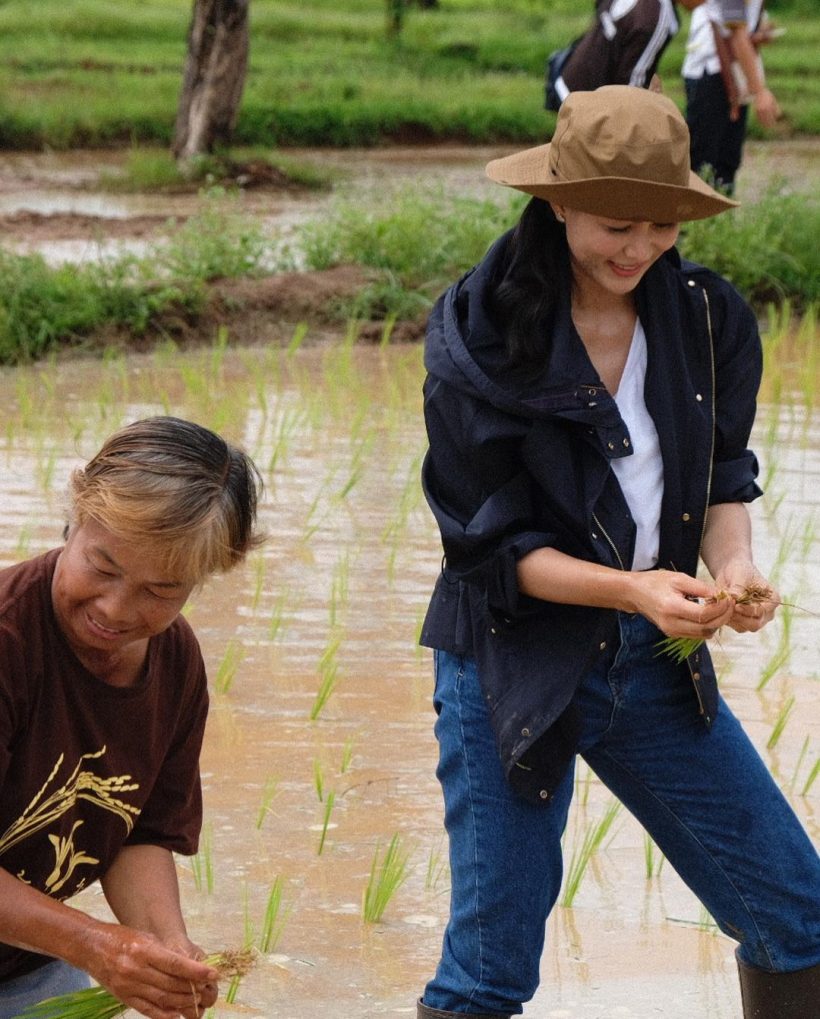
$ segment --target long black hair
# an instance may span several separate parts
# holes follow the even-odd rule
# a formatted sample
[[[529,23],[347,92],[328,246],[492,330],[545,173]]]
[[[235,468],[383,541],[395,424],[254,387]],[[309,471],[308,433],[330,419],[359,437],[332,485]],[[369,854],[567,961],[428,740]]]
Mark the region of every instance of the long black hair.
[[[510,367],[535,370],[543,364],[548,350],[553,319],[560,291],[570,285],[569,254],[564,226],[557,220],[550,204],[543,199],[531,198],[512,234],[489,287],[486,302],[487,310],[495,326],[506,339]]]

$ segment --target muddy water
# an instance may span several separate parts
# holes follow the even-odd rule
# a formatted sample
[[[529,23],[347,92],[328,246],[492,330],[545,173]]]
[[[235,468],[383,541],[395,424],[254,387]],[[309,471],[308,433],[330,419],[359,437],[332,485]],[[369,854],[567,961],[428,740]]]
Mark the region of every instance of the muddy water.
[[[182,220],[201,210],[202,200],[198,194],[173,192],[123,194],[100,188],[101,177],[114,177],[122,171],[125,155],[116,151],[80,151],[65,153],[0,153],[0,211],[2,244],[20,253],[39,252],[51,263],[92,261],[124,254],[146,255],[153,244],[142,220],[156,218],[154,233],[161,234],[168,219]],[[340,200],[369,205],[399,192],[460,194],[499,201],[502,194],[484,175],[486,161],[509,152],[511,147],[442,145],[427,147],[392,147],[380,149],[286,149],[287,158],[330,172],[334,182],[332,191],[318,193],[248,188],[239,194],[236,208],[260,223],[282,245],[294,241],[303,222],[316,220],[333,203]],[[755,201],[773,182],[804,192],[817,191],[820,140],[813,138],[747,143],[738,183],[740,201]]]
[[[272,349],[176,351],[1,370],[0,377],[0,562],[6,564],[59,543],[65,483],[71,469],[123,421],[154,413],[176,412],[221,430],[251,451],[268,480],[262,516],[270,541],[243,569],[213,582],[193,599],[188,613],[203,645],[214,695],[202,761],[207,818],[198,879],[190,860],[178,861],[183,898],[193,938],[210,950],[239,945],[249,932],[258,939],[270,889],[281,880],[283,905],[279,941],[242,983],[234,1005],[218,1004],[217,1016],[354,1019],[414,1015],[414,1002],[435,964],[446,915],[448,887],[435,766],[429,654],[416,648],[416,635],[440,557],[438,539],[416,481],[424,440],[420,418],[421,351],[416,347],[350,349],[341,343],[287,353]],[[557,908],[550,921],[541,988],[525,1014],[552,1019],[734,1018],[740,1014],[730,942],[709,928],[698,904],[667,865],[647,879],[642,829],[623,812],[588,870],[572,909]],[[799,793],[820,751],[817,618],[793,609],[788,620],[755,637],[727,635],[717,653],[725,691],[814,837],[818,838],[819,779],[806,797]],[[816,609],[820,601],[816,506],[820,469],[820,422],[796,399],[778,408],[762,407],[757,437],[770,496],[753,506],[761,562],[793,602]],[[360,905],[375,853],[397,833],[408,856],[408,879],[389,902],[381,924],[364,924]],[[565,844],[568,857],[610,800],[583,767]],[[793,695],[797,705],[773,750],[765,747],[779,713]],[[100,893],[89,890],[78,905],[107,916]],[[336,679],[324,707],[317,707],[317,691],[327,675]],[[759,692],[756,687],[782,649],[783,664]]]

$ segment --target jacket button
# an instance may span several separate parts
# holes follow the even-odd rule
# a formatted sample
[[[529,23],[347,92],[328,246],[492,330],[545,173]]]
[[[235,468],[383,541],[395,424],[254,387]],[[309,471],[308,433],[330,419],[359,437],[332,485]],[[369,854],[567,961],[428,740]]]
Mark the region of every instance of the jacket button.
[[[530,733],[530,729],[526,727],[521,730],[521,735],[524,737],[529,737]]]
[[[690,513],[686,512],[682,514],[682,518],[681,518],[683,522],[689,522],[691,518]]]
[[[692,673],[692,676],[693,680],[698,681],[701,679],[701,673],[696,671]]]
[[[601,641],[599,645],[599,649],[600,651],[604,651],[605,650],[607,646],[607,642],[605,641]]]
[[[614,445],[612,442],[608,442],[607,444],[607,448],[611,450],[614,450]]]
[[[598,538],[598,536],[596,532],[591,532],[591,535],[592,539],[597,540]]]
[[[492,627],[490,630],[491,634],[495,635],[497,632],[496,628]]]
[[[690,279],[690,280],[687,281],[689,287],[695,287],[696,285],[695,281]]]
[[[630,445],[630,441],[627,437],[622,440],[624,447],[628,448]]]
[[[547,800],[549,797],[549,793],[546,789],[542,789],[539,791],[539,795],[542,800]]]
[[[701,402],[702,402],[703,398],[701,394],[697,393],[695,397],[696,401]]]

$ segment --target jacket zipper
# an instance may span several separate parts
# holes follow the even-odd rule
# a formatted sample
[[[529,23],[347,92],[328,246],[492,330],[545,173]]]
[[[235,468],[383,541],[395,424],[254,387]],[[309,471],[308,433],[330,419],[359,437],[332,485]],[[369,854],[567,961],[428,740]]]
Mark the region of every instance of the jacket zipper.
[[[598,527],[617,558],[621,570],[624,571],[625,567],[616,545],[600,522],[596,514],[593,512],[592,516],[593,520]]]
[[[705,533],[711,488],[715,439],[715,363],[713,333],[711,320],[709,299],[706,290],[702,288],[705,305],[707,324],[710,347],[711,391],[710,397],[711,425],[711,442],[709,454],[706,496],[701,533],[698,552],[700,558]]]
[[[708,294],[706,290],[702,288],[704,300],[710,348],[711,386],[710,402],[711,418],[711,441],[709,455],[706,495],[698,554],[700,559],[705,533],[711,488],[715,439],[715,366],[714,343]],[[687,661],[687,663],[700,709],[707,725],[711,725],[712,719],[707,716],[699,684],[700,677],[700,652],[696,651]]]

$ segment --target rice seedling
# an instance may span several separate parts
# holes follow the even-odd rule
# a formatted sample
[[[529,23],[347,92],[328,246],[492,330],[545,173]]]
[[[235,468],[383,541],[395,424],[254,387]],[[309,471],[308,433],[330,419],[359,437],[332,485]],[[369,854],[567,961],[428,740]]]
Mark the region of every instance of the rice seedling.
[[[399,833],[394,833],[382,858],[380,852],[381,844],[377,843],[372,862],[368,881],[363,896],[362,912],[364,921],[370,923],[379,923],[390,901],[409,876],[408,860],[410,852],[403,848]]]
[[[93,987],[50,998],[26,1009],[13,1019],[113,1019],[128,1012],[128,1007],[103,987]],[[231,986],[254,967],[255,955],[252,950],[243,949],[236,951],[227,951],[208,956],[203,961],[218,971],[221,978],[231,979]]]
[[[214,890],[214,874],[212,856],[212,830],[210,824],[204,826],[199,851],[191,857],[191,865],[195,888],[199,891],[205,889],[208,894],[212,894]]]
[[[809,736],[807,735],[804,740],[794,768],[790,782],[788,787],[790,792],[793,792],[796,784],[797,778],[809,748],[810,740]]]
[[[698,650],[705,642],[705,638],[695,637],[667,637],[657,643],[658,654],[667,654],[679,665]],[[773,593],[770,587],[756,583],[751,583],[736,599],[737,604],[751,604],[760,603],[770,599]],[[728,592],[721,591],[712,599],[708,599],[709,604],[729,597]]]
[[[801,559],[805,560],[808,556],[811,549],[817,540],[818,533],[816,512],[813,509],[804,523],[804,529],[800,539],[800,549]]]
[[[286,356],[293,356],[301,347],[308,333],[308,327],[307,323],[302,322],[295,327],[294,332],[286,348]]]
[[[103,987],[93,987],[78,992],[53,997],[27,1009],[14,1019],[79,1019],[113,1019],[126,1013],[128,1007]]]
[[[239,641],[232,639],[227,645],[219,664],[215,678],[215,688],[219,694],[227,694],[231,689],[239,667],[244,657],[245,653]]]
[[[255,558],[253,568],[254,586],[251,601],[251,611],[256,615],[260,602],[263,591],[266,571],[266,562],[264,556],[260,555]]]
[[[801,796],[807,796],[809,793],[820,772],[820,757],[818,757],[815,762],[813,767],[801,791]]]
[[[306,412],[299,408],[286,408],[280,418],[272,451],[268,461],[268,475],[275,480],[275,474],[277,466],[284,457],[289,443],[294,435],[298,434],[306,419]]]
[[[567,879],[561,903],[565,908],[571,908],[579,889],[584,875],[590,861],[599,848],[609,832],[621,808],[620,802],[613,799],[598,822],[588,826],[580,847],[573,850],[567,875]]]
[[[331,790],[327,796],[324,808],[321,832],[320,838],[317,850],[317,855],[321,855],[323,851],[326,839],[330,818],[335,802],[335,793]]]
[[[322,678],[309,714],[310,719],[314,721],[318,719],[335,689],[338,682],[339,669],[336,655],[342,640],[342,631],[337,631],[331,638],[319,661],[319,673]]]
[[[259,951],[263,953],[269,953],[274,951],[281,937],[287,918],[288,911],[283,908],[283,891],[284,883],[281,876],[277,876],[272,885],[268,897],[259,940]]]
[[[397,318],[397,314],[388,314],[383,323],[382,334],[378,345],[383,348],[389,345]]]
[[[31,543],[33,530],[30,524],[26,523],[21,526],[14,549],[14,556],[18,559],[23,559],[28,556]]]
[[[763,667],[760,678],[756,687],[758,691],[762,690],[776,673],[785,666],[791,655],[791,628],[793,616],[791,606],[787,604],[782,604],[780,618],[780,634],[777,646],[773,654]]]
[[[318,758],[315,758],[313,762],[314,787],[316,791],[318,799],[320,803],[324,801],[324,783],[323,770],[321,762]]]
[[[580,774],[581,768],[576,771],[575,780],[574,798],[576,803],[582,807],[586,807],[588,803],[593,776],[592,769],[584,763],[584,768],[583,779]]]
[[[282,632],[284,627],[285,611],[285,606],[288,599],[288,592],[283,592],[275,601],[273,610],[271,614],[268,626],[268,638],[271,642],[275,642]]]
[[[820,376],[820,345],[818,345],[817,310],[818,306],[815,302],[811,302],[804,311],[797,335],[796,342],[801,354],[798,364],[798,375],[805,408],[807,412],[813,411],[816,403],[816,391],[818,380]],[[806,425],[810,419],[810,414],[806,413]]]
[[[448,872],[448,864],[447,859],[443,856],[441,848],[441,841],[439,844],[431,849],[429,854],[425,877],[425,888],[429,893],[435,890],[441,879]]]
[[[279,782],[277,778],[273,776],[269,776],[263,789],[261,802],[256,817],[256,828],[260,830],[271,809],[271,804],[279,792]]]
[[[355,742],[354,737],[349,737],[345,742],[343,746],[341,762],[340,763],[340,774],[345,774],[349,769],[351,764]]]
[[[647,880],[659,876],[661,870],[666,859],[664,854],[660,852],[650,835],[644,831],[644,850],[645,872]]]
[[[778,744],[795,704],[795,698],[792,694],[788,699],[782,708],[776,720],[771,733],[767,742],[767,749],[773,749]]]

